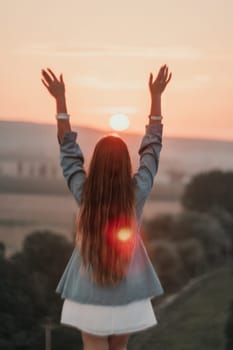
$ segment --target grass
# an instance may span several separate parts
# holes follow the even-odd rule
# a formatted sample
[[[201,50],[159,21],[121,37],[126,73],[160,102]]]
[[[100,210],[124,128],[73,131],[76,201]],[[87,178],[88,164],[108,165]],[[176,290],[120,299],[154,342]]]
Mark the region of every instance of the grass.
[[[225,336],[224,329],[228,314],[230,304],[233,299],[233,269],[229,267],[224,269],[220,269],[195,285],[181,297],[168,306],[161,310],[154,310],[158,320],[158,325],[150,329],[131,336],[128,347],[129,350],[179,350],[224,350],[225,344]]]

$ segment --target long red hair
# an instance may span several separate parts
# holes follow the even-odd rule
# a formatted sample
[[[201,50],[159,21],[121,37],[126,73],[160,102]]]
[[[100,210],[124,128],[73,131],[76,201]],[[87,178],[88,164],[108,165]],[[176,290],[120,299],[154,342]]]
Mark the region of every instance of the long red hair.
[[[136,225],[134,203],[134,187],[132,177],[132,166],[127,146],[123,140],[118,136],[108,135],[99,140],[96,145],[93,154],[89,167],[88,175],[84,184],[79,213],[77,220],[76,242],[80,248],[84,268],[90,268],[92,277],[95,283],[102,285],[116,285],[126,276],[133,251],[135,240]]]

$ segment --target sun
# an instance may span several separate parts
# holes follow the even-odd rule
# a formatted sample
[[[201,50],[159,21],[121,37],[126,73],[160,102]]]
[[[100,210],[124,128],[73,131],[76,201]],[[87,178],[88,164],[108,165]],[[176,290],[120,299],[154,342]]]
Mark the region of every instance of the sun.
[[[124,130],[128,128],[130,123],[129,122],[128,116],[123,114],[117,114],[119,113],[112,115],[109,120],[109,123],[112,129],[117,130],[119,131]]]

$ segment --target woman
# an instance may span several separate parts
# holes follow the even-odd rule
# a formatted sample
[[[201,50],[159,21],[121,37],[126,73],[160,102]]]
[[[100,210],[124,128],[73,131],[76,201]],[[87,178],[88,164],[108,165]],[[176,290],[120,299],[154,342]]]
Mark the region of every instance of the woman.
[[[163,128],[161,112],[161,96],[171,78],[172,74],[168,74],[168,68],[165,64],[160,69],[154,82],[152,72],[149,79],[149,88],[151,96],[151,109],[146,130],[139,149],[140,161],[138,171],[133,175],[128,148],[124,141],[118,136],[108,135],[99,140],[95,147],[88,171],[84,170],[84,158],[79,145],[76,141],[77,133],[71,130],[66,104],[65,93],[65,86],[62,74],[57,78],[51,69],[42,70],[43,77],[42,82],[56,101],[57,119],[58,132],[57,137],[60,149],[60,162],[67,185],[74,197],[79,208],[76,225],[77,231],[74,250],[55,291],[64,299],[61,318],[61,323],[78,328],[81,332],[85,350],[121,350],[125,349],[131,333],[151,327],[158,323],[152,308],[151,299],[165,293],[147,253],[140,234],[140,224],[143,207],[153,185],[154,178],[158,170],[159,158],[162,145],[162,134]]]

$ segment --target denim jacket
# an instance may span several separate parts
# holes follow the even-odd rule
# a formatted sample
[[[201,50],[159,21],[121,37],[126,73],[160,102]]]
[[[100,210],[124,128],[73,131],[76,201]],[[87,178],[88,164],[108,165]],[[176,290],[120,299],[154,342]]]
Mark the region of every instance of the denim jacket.
[[[70,258],[56,288],[56,293],[60,293],[62,298],[67,298],[81,303],[111,305],[122,305],[137,300],[147,298],[151,299],[164,293],[164,290],[148,255],[139,230],[136,241],[136,246],[132,257],[127,275],[117,286],[97,286],[91,279],[87,272],[80,268],[81,264],[81,257],[79,252],[79,248],[75,246]],[[138,152],[140,157],[138,170],[134,173],[133,178],[135,186],[135,208],[138,225],[140,228],[143,207],[148,196],[153,186],[155,176],[158,170],[159,159],[162,146],[162,141],[163,123],[158,124],[150,124],[145,126],[145,134],[142,139],[140,147]],[[86,177],[86,173],[83,166],[84,160],[83,154],[78,143],[76,144],[77,132],[73,131],[66,131],[61,144],[57,134],[60,151],[60,164],[68,187],[79,207],[81,198],[82,187]]]

